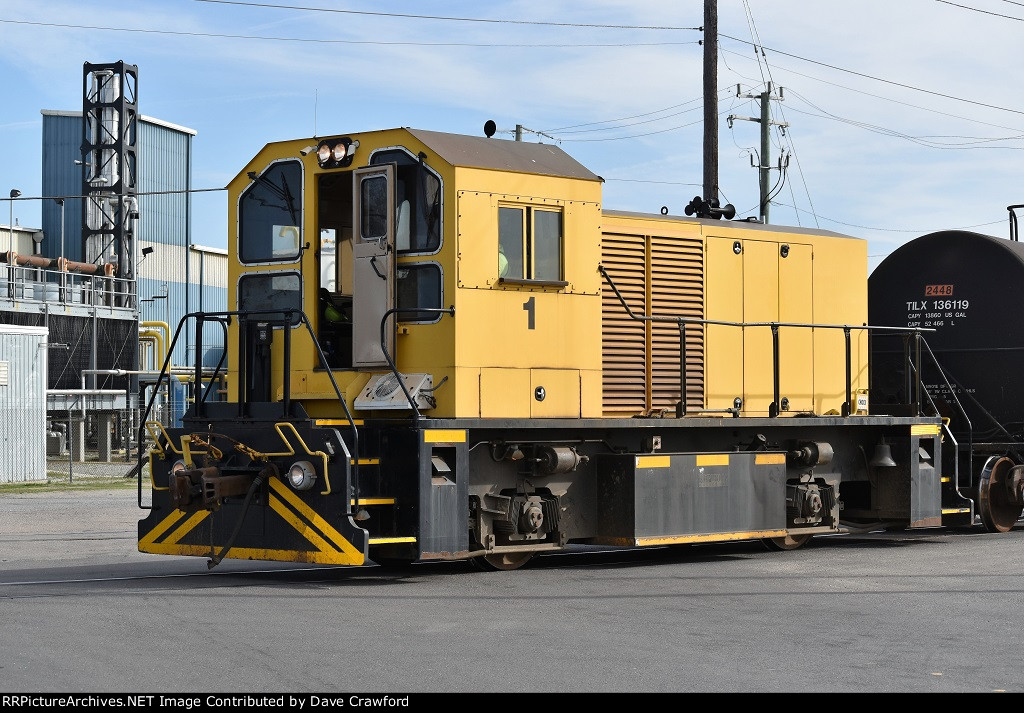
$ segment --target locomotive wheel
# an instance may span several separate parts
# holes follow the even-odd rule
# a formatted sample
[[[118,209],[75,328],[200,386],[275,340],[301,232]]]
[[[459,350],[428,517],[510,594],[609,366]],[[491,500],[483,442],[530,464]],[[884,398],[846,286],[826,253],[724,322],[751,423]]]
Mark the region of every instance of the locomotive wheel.
[[[999,458],[991,467],[986,466],[983,470],[979,482],[979,513],[985,529],[990,532],[1009,532],[1022,515],[1022,504],[1015,496],[1012,490],[1011,470],[1015,463],[1009,458]]]
[[[767,538],[762,539],[762,542],[768,549],[778,551],[788,551],[797,549],[805,545],[811,538],[812,534],[796,535],[787,535],[783,537]]]
[[[486,571],[508,571],[515,570],[523,566],[533,558],[534,553],[530,552],[520,552],[516,553],[504,553],[484,555],[479,557],[473,557],[472,562],[480,569]]]

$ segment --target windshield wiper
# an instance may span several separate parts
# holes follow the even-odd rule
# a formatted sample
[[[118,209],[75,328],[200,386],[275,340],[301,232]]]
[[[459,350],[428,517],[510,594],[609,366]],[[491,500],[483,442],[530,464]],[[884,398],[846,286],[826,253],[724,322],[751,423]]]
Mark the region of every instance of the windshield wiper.
[[[264,186],[278,197],[283,199],[286,203],[286,207],[289,212],[292,221],[292,225],[298,225],[298,217],[294,197],[284,176],[281,177],[283,188],[278,186],[262,175],[258,175],[253,170],[246,174],[252,181]]]

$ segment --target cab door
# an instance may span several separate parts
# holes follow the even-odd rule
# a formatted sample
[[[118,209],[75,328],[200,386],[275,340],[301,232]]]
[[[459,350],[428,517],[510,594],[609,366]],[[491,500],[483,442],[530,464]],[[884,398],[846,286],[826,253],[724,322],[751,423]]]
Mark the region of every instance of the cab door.
[[[354,368],[372,369],[387,366],[387,360],[381,346],[381,326],[383,317],[395,305],[395,201],[394,197],[395,167],[389,164],[354,170],[353,195],[353,320],[352,347]],[[396,328],[394,315],[390,315],[386,328],[384,348],[393,359]]]

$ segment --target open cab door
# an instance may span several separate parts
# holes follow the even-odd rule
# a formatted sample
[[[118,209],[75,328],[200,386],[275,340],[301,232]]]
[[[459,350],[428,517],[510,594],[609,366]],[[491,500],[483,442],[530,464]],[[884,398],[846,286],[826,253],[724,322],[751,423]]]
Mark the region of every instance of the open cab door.
[[[352,345],[353,367],[359,369],[372,369],[388,366],[381,342],[381,323],[386,313],[395,306],[395,200],[394,196],[395,168],[390,164],[357,169],[354,173],[353,191],[354,228],[353,243],[353,316]],[[396,327],[393,319],[385,329],[383,347],[393,359]]]

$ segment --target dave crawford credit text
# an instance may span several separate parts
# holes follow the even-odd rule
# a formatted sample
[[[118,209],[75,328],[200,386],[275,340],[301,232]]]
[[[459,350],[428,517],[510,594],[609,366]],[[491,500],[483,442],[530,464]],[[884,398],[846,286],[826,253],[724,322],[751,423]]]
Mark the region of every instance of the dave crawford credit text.
[[[236,707],[253,708],[289,708],[296,710],[311,708],[347,707],[354,708],[386,708],[410,706],[410,696],[367,695],[363,694],[335,695],[324,694],[284,695],[163,695],[155,694],[133,695],[64,695],[60,694],[42,695],[13,694],[0,696],[0,708],[42,707],[46,708],[105,707],[156,707],[192,710],[207,708],[232,708]]]

